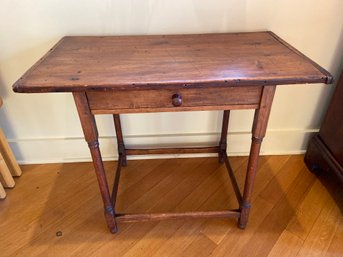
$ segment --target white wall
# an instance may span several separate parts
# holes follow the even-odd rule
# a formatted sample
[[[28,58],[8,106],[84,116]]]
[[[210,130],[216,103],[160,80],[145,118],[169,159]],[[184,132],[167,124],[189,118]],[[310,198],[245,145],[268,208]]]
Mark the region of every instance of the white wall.
[[[14,94],[10,86],[63,35],[103,35],[191,33],[271,30],[337,76],[343,60],[343,31],[342,0],[219,0],[215,1],[203,0],[105,0],[101,1],[85,0],[2,0],[0,4],[0,94],[4,100],[4,106],[0,112],[1,125],[20,163],[53,162],[89,160],[89,156],[71,95],[62,93],[50,94]],[[306,149],[306,143],[310,135],[317,130],[333,86],[317,85],[278,86],[263,150],[263,154],[300,153]],[[182,144],[198,145],[217,141],[219,136],[221,116],[219,112],[190,112],[188,113],[168,113],[133,115],[123,116],[123,127],[127,145],[148,144],[159,145]],[[252,111],[234,111],[230,120],[229,153],[234,154],[247,154],[249,149],[250,131]],[[106,115],[97,117],[101,139],[102,152],[105,159],[112,159],[116,154],[113,127],[111,117]]]

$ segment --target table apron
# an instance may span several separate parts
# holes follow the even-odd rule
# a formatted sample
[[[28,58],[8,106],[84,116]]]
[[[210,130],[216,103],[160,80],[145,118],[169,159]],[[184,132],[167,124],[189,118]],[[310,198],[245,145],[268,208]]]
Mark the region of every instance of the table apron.
[[[248,86],[246,87],[220,87],[198,88],[165,89],[155,90],[138,90],[98,91],[93,91],[87,92],[89,106],[93,114],[120,113],[164,112],[189,111],[213,110],[246,109],[258,109],[263,86]],[[172,99],[173,95],[178,95],[182,100],[182,104],[174,107]]]

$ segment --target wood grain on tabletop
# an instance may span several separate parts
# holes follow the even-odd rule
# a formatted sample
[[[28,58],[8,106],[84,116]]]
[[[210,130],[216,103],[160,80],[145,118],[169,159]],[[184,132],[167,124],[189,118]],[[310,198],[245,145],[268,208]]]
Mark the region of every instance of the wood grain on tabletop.
[[[128,87],[139,88],[159,87],[171,85],[190,86],[210,86],[214,84],[223,86],[232,85],[271,85],[311,83],[332,83],[332,77],[329,73],[279,38],[273,32],[253,32],[249,33],[236,33],[214,34],[182,35],[128,36],[68,36],[61,39],[52,49],[15,83],[13,91],[20,92],[73,91],[80,90],[101,90],[113,88],[124,89]]]

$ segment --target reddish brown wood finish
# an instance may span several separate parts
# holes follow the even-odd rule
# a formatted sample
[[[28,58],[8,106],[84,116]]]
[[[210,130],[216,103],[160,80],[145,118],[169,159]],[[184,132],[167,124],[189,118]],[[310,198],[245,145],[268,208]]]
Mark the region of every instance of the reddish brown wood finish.
[[[121,123],[119,114],[114,114],[113,116],[115,128],[117,141],[118,153],[121,157],[122,155],[122,165],[125,166],[127,165],[126,155],[125,148],[121,126]]]
[[[129,155],[137,155],[156,154],[184,154],[189,153],[187,154],[194,153],[218,153],[219,151],[219,147],[215,146],[216,147],[202,147],[182,148],[165,148],[145,149],[126,149],[126,153]]]
[[[85,138],[88,144],[91,154],[100,190],[104,205],[104,212],[108,227],[113,234],[117,231],[117,226],[116,226],[114,209],[111,200],[106,177],[99,147],[98,137],[98,133],[94,116],[90,111],[87,99],[86,94],[81,92],[74,92],[73,94],[75,103],[77,108]]]
[[[259,154],[262,142],[265,135],[269,116],[274,95],[276,86],[265,86],[261,98],[260,107],[255,110],[252,132],[252,142],[250,151],[248,164],[246,178],[244,188],[243,197],[242,201],[240,205],[241,211],[241,215],[239,221],[239,228],[245,228],[247,223],[251,204],[250,205],[254,181],[256,173],[258,161]]]
[[[223,159],[225,160],[223,160],[226,166],[231,182],[237,199],[239,204],[241,205],[243,198],[241,193],[237,182],[232,168],[229,161],[226,151],[224,151],[223,153],[222,151]]]
[[[211,86],[208,88],[192,88],[141,90],[131,90],[129,95],[126,90],[122,90],[99,92],[87,92],[88,101],[91,109],[94,114],[107,113],[127,113],[150,112],[175,111],[188,111],[212,109],[240,109],[244,108],[249,109],[257,108],[259,103],[260,97],[263,86],[237,87],[225,87]],[[175,93],[182,97],[182,102],[179,106],[174,106],[172,98]]]
[[[260,147],[265,134],[276,85],[300,83],[331,83],[332,77],[329,73],[269,31],[252,33],[152,36],[92,37],[65,37],[15,83],[13,89],[17,92],[73,92],[74,97],[84,134],[89,146],[104,205],[106,221],[111,232],[117,231],[116,220],[128,222],[186,217],[232,217],[239,218],[239,226],[244,229],[248,220],[250,204]],[[239,210],[211,212],[115,215],[115,206],[121,168],[126,162],[126,155],[184,153],[214,153],[218,153],[220,162],[225,162],[240,207]],[[219,146],[191,148],[125,149],[119,114],[132,112],[191,111],[195,110],[224,110],[221,136]],[[233,109],[255,109],[255,113],[252,131],[252,141],[243,195],[240,191],[226,154],[229,113]],[[98,134],[94,114],[107,114],[113,114],[118,144],[119,160],[111,197],[105,175],[98,141]]]
[[[239,218],[240,215],[239,210],[230,210],[226,211],[213,211],[195,212],[173,213],[162,213],[140,214],[117,214],[116,219],[120,222],[130,222],[151,221],[164,220],[168,219],[191,218],[229,218],[227,217],[235,218]]]
[[[14,88],[15,92],[69,92],[89,90],[98,90],[138,88],[154,88],[161,89],[167,86],[179,87],[184,85],[199,86],[210,83],[222,86],[259,85],[275,85],[299,83],[330,83],[332,79],[331,75],[270,32],[256,32],[254,33],[239,33],[188,35],[127,36],[89,37],[64,37],[46,55],[15,83]]]
[[[229,121],[230,111],[228,110],[224,110],[223,115],[222,126],[221,137],[219,143],[219,155],[218,155],[220,164],[221,163],[224,163],[225,154],[227,150],[227,136]]]
[[[123,155],[119,155],[117,167],[114,181],[112,191],[111,197],[112,205],[115,212],[115,208],[117,196],[119,184],[119,182],[121,171],[121,167],[123,166],[122,161],[123,163]]]

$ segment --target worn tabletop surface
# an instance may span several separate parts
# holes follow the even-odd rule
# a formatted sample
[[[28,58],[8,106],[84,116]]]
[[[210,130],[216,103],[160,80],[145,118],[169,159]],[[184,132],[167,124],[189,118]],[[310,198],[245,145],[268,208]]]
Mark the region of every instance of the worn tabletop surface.
[[[43,57],[14,84],[13,89],[17,92],[65,92],[91,90],[100,90],[178,86],[205,86],[217,85],[222,86],[295,84],[308,83],[332,83],[332,76],[326,71],[279,38],[271,32],[253,32],[245,33],[183,35],[131,36],[108,36],[104,37],[92,36],[69,36],[63,38]]]

